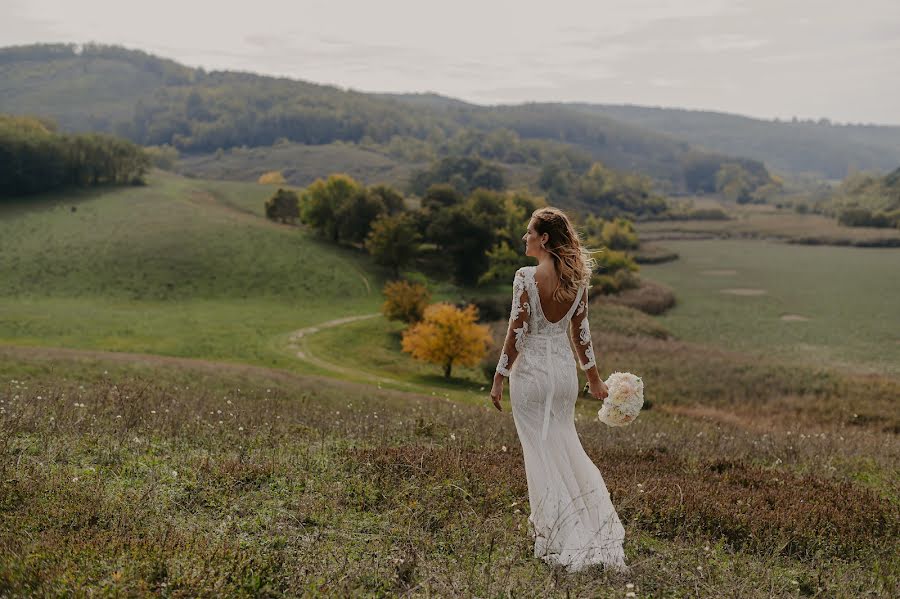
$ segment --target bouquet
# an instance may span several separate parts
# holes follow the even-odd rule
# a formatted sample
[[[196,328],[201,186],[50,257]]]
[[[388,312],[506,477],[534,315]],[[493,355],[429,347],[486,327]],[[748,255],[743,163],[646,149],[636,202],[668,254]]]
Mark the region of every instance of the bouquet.
[[[624,426],[635,420],[643,404],[643,383],[641,378],[631,373],[613,372],[605,382],[608,390],[608,395],[598,413],[599,420],[609,426]]]

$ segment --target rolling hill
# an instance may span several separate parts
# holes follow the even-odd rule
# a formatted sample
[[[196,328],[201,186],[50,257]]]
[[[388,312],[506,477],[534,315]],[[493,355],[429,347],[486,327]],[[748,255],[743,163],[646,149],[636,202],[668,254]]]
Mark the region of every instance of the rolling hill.
[[[408,144],[434,155],[475,154],[504,163],[539,165],[551,162],[600,160],[615,168],[646,173],[673,191],[685,188],[684,165],[701,152],[680,140],[601,115],[593,115],[564,106],[534,105],[485,107],[429,95],[423,97],[360,93],[302,81],[234,72],[210,72],[191,68],[135,50],[90,44],[83,46],[59,44],[0,48],[0,112],[37,115],[55,119],[65,131],[93,130],[116,133],[144,145],[170,144],[186,155],[203,155],[235,147],[267,147],[286,142],[314,146],[341,142],[365,145]],[[716,154],[713,159],[723,162],[734,158]]]
[[[568,106],[572,109],[586,114],[601,115],[681,139],[695,146],[727,154],[745,156],[763,161],[770,167],[782,171],[796,173],[808,173],[833,179],[842,179],[852,169],[889,171],[900,165],[900,126],[861,124],[835,124],[825,121],[769,121],[725,113],[627,105],[605,105],[577,104]]]

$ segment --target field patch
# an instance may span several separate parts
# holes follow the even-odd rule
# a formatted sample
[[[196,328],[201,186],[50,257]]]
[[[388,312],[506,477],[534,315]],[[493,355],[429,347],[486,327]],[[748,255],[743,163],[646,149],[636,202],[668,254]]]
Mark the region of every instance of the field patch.
[[[720,293],[742,296],[757,296],[766,295],[767,291],[763,289],[749,288],[726,288],[720,290]]]
[[[730,349],[771,355],[787,362],[826,365],[847,370],[900,376],[900,348],[896,342],[896,331],[900,329],[900,312],[897,308],[900,288],[897,266],[900,262],[900,249],[810,246],[764,241],[732,240],[706,240],[702,241],[669,241],[666,245],[681,256],[679,260],[663,264],[642,264],[641,274],[672,287],[678,299],[676,306],[656,318],[679,339],[719,345]],[[723,285],[723,277],[704,273],[722,270],[738,271],[740,284]],[[792,315],[804,316],[803,326],[785,326],[796,319]]]

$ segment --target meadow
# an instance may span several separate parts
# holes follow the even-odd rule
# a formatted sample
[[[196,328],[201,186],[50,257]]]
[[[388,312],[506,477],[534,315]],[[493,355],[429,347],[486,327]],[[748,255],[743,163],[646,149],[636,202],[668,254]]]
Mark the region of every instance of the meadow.
[[[597,298],[589,313],[601,374],[628,370],[644,377],[647,403],[634,425],[617,430],[598,423],[595,400],[579,401],[575,420],[583,445],[603,474],[626,528],[627,576],[596,568],[571,576],[535,560],[527,530],[528,501],[521,451],[506,399],[502,414],[491,407],[480,368],[454,368],[454,380],[398,351],[401,326],[378,315],[385,275],[360,252],[323,243],[301,229],[263,220],[261,204],[272,188],[249,184],[203,181],[155,173],[150,186],[45,198],[0,206],[0,595],[328,596],[583,596],[888,597],[900,593],[900,420],[896,408],[900,385],[889,340],[898,316],[887,298],[896,297],[895,250],[815,247],[728,240],[663,242],[681,255],[678,261],[641,268],[644,275],[674,287],[679,303],[660,317]],[[508,284],[473,291],[433,284],[434,300],[508,293]]]
[[[900,375],[900,312],[896,299],[900,293],[900,249],[794,245],[767,241],[729,240],[668,240],[664,246],[680,255],[678,260],[661,264],[641,266],[642,275],[674,287],[678,300],[677,305],[658,318],[659,322],[679,338],[713,343],[737,350],[772,355],[790,362],[796,361],[875,373]]]
[[[747,391],[773,374],[764,367],[752,369],[729,355],[699,354],[689,378],[696,387],[681,393],[673,371],[686,353],[621,336],[605,344],[608,360],[641,355],[632,365],[654,382],[653,402],[632,427],[610,430],[596,420],[594,403],[579,405],[577,425],[585,448],[603,472],[627,531],[626,552],[633,571],[627,576],[596,568],[571,576],[533,560],[526,530],[527,494],[521,454],[508,409],[501,414],[489,407],[337,380],[219,364],[133,364],[95,358],[63,357],[49,350],[0,349],[0,592],[11,596],[73,594],[195,596],[397,595],[414,596],[622,596],[628,590],[640,596],[888,596],[899,588],[896,537],[900,530],[896,432],[885,432],[877,420],[843,423],[848,389],[859,399],[879,396],[859,382],[780,373],[778,390],[753,405]],[[731,382],[729,394],[698,374],[712,365]],[[876,415],[887,406],[877,401],[871,407]]]
[[[326,320],[334,315],[375,312],[382,301],[378,292],[384,274],[358,252],[333,247],[294,227],[271,223],[262,217],[264,201],[273,189],[254,184],[196,181],[156,171],[148,187],[124,188],[7,202],[0,209],[0,342],[153,353],[242,361],[287,367],[296,363],[282,351],[283,339],[293,330]]]
[[[636,227],[642,240],[647,241],[704,238],[737,238],[785,241],[791,243],[811,245],[874,246],[900,247],[900,230],[888,228],[858,227],[847,227],[839,225],[836,219],[817,214],[802,214],[788,208],[782,208],[769,204],[752,204],[740,205],[722,201],[713,197],[700,196],[681,199],[677,201],[700,209],[722,209],[732,218],[725,220],[649,221],[637,223]]]

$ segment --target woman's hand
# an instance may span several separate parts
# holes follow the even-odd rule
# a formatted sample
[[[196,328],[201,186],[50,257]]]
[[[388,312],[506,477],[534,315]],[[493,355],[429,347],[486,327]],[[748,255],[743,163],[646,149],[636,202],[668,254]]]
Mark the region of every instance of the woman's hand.
[[[502,408],[500,403],[503,393],[504,381],[505,377],[497,372],[494,377],[490,395],[492,401],[497,410],[502,412]]]
[[[604,400],[608,395],[608,390],[606,384],[601,380],[596,368],[591,368],[588,372],[588,383],[590,395],[596,399]]]

